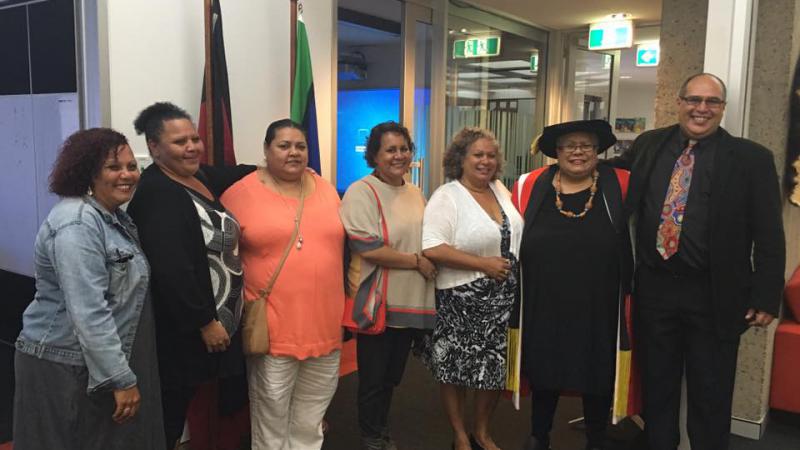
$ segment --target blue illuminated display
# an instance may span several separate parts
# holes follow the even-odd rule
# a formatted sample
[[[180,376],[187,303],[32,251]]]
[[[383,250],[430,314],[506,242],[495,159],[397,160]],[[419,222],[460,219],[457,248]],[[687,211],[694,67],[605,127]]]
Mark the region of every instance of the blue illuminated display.
[[[352,182],[356,181],[371,172],[364,159],[366,140],[372,127],[379,123],[391,120],[399,121],[400,89],[371,89],[369,90],[343,90],[338,92],[337,137],[337,190],[342,194]]]

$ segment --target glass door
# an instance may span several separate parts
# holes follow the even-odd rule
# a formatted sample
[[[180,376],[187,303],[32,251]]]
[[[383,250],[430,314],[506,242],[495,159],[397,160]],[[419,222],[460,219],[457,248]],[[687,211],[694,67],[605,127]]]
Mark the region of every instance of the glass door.
[[[338,9],[337,174],[337,190],[342,194],[351,183],[371,172],[364,159],[366,140],[372,127],[382,122],[393,120],[408,128],[416,148],[414,159],[407,181],[418,185],[427,196],[429,192],[431,125],[431,84],[433,69],[432,57],[435,47],[432,8],[409,1],[389,0],[373,0],[366,2],[355,0],[339,0]]]
[[[611,116],[611,101],[613,76],[616,60],[614,52],[605,52],[591,51],[587,49],[588,32],[573,33],[568,39],[567,60],[564,90],[564,101],[565,121],[599,119],[608,121]]]

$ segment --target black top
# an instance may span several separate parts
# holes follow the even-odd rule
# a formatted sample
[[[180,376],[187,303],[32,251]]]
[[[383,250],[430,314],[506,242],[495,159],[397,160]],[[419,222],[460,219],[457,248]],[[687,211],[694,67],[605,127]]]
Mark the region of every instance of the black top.
[[[688,139],[680,131],[676,131],[669,139],[664,149],[656,158],[642,206],[640,231],[638,235],[637,252],[648,266],[676,272],[700,272],[708,270],[709,258],[709,210],[713,172],[714,152],[718,140],[715,134],[703,140],[699,140],[693,149],[695,160],[686,208],[681,229],[678,252],[665,262],[656,249],[656,236],[660,221],[662,209],[675,163],[688,144]]]
[[[143,250],[151,266],[151,288],[155,315],[159,362],[162,386],[170,388],[197,384],[226,373],[234,373],[243,369],[240,338],[231,338],[232,345],[226,352],[208,353],[201,337],[200,328],[217,318],[217,313],[209,268],[208,255],[197,209],[185,187],[169,178],[159,167],[154,164],[144,170],[136,192],[127,210],[137,226]],[[203,167],[197,177],[215,197],[219,197],[226,188],[245,175],[255,170],[255,166],[240,166],[224,168]]]
[[[601,188],[597,192],[592,209],[581,219],[568,218],[560,214],[555,206],[555,193],[552,186],[548,186],[532,224],[523,234],[521,248],[523,288],[523,370],[535,389],[575,390],[584,393],[609,394],[613,386],[619,289],[620,260],[616,232],[609,218]],[[589,196],[589,189],[577,193],[562,195],[564,209],[578,213],[582,211]]]

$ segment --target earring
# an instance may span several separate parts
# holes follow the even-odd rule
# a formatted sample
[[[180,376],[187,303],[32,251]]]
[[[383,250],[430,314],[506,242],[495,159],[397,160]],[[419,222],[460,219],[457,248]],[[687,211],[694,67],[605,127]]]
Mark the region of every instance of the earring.
[[[91,186],[89,186],[87,191],[87,195],[89,196],[93,196],[93,192]]]

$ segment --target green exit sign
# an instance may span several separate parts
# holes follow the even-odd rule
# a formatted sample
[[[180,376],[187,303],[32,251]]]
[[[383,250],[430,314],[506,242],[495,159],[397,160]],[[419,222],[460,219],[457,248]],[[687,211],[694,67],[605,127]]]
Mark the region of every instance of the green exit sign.
[[[633,43],[633,25],[631,20],[617,20],[615,21],[597,23],[590,25],[588,50],[602,50],[626,48],[630,48]]]
[[[453,58],[470,58],[496,56],[500,54],[500,48],[501,40],[499,36],[493,36],[491,37],[473,38],[462,40],[455,40],[453,46]]]
[[[641,67],[653,67],[658,66],[660,55],[660,49],[658,43],[654,44],[641,44],[637,46],[636,59],[636,66]]]

